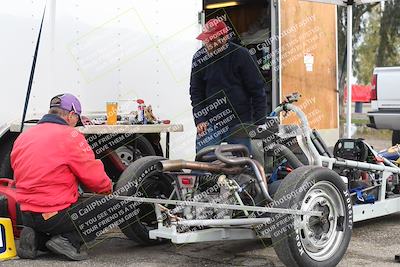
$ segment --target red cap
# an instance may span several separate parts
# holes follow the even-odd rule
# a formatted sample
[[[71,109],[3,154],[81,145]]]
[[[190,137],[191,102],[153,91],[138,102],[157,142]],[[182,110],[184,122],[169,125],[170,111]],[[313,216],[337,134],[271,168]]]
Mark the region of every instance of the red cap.
[[[228,28],[224,22],[220,20],[214,19],[210,19],[205,25],[203,31],[196,39],[203,41],[211,41],[216,38],[220,36],[226,35],[228,32]]]

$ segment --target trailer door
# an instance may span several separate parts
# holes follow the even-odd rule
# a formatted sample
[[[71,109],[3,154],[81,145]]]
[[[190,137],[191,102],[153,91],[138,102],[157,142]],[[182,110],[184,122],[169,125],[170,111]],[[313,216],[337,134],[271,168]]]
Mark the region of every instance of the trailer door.
[[[280,54],[279,58],[280,80],[280,93],[281,99],[293,92],[301,92],[302,98],[299,104],[304,110],[310,122],[311,127],[319,130],[324,138],[330,145],[334,144],[339,135],[338,114],[337,66],[336,6],[332,5],[305,2],[297,0],[279,1],[279,12]],[[295,116],[291,116],[284,122],[289,123],[296,122]]]

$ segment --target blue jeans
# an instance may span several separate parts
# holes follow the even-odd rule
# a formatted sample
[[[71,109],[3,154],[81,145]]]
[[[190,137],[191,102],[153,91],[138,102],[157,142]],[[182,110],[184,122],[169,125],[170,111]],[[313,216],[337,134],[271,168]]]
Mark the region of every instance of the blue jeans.
[[[252,153],[251,144],[250,138],[234,137],[232,133],[234,133],[241,126],[239,125],[232,127],[228,127],[228,126],[221,128],[214,127],[213,125],[209,125],[206,132],[202,135],[197,135],[196,140],[196,153],[202,149],[208,146],[217,145],[221,144],[222,142],[226,142],[229,144],[240,144],[245,145],[248,149],[250,154]]]

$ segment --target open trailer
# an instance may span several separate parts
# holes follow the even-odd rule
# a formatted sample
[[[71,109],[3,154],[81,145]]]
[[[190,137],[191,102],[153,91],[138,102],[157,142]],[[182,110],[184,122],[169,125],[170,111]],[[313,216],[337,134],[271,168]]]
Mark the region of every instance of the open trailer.
[[[47,111],[49,99],[58,93],[67,92],[77,95],[83,105],[85,115],[105,113],[105,102],[118,101],[120,113],[128,113],[136,108],[134,100],[140,98],[151,104],[156,115],[162,119],[169,119],[174,123],[182,124],[186,132],[171,136],[171,158],[194,158],[195,130],[189,95],[189,83],[192,57],[201,44],[195,37],[199,34],[205,21],[214,17],[222,18],[231,28],[235,41],[245,45],[254,56],[268,87],[268,101],[271,111],[280,102],[281,96],[287,95],[292,89],[302,93],[307,114],[314,114],[311,126],[319,131],[329,145],[333,145],[339,136],[338,115],[336,42],[336,7],[294,0],[280,1],[261,0],[237,1],[237,5],[223,8],[209,5],[225,1],[197,0],[142,1],[138,0],[126,1],[55,1],[14,1],[8,0],[1,3],[0,22],[10,27],[1,27],[0,33],[4,41],[0,45],[0,56],[6,64],[0,65],[3,88],[0,92],[1,99],[7,99],[2,106],[5,111],[0,113],[0,162],[7,162],[7,153],[19,132],[10,132],[10,124],[21,120],[32,61],[44,8],[47,3],[32,89],[27,112],[27,120],[37,120]],[[143,135],[148,148],[145,154],[154,153],[161,156],[160,147],[155,136]],[[0,168],[0,176],[11,177],[5,163]],[[161,136],[161,145],[165,145],[165,136]]]

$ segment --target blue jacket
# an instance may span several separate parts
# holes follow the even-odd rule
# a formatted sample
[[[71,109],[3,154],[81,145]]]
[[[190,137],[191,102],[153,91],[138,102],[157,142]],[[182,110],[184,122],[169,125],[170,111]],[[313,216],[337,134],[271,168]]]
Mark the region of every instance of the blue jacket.
[[[245,122],[249,123],[262,124],[266,115],[266,83],[247,49],[230,42],[226,45],[226,49],[215,55],[209,56],[204,47],[194,55],[192,63],[192,71],[190,85],[190,92],[195,124],[202,122],[209,121],[212,116],[216,116],[225,110],[227,106],[231,107],[236,114],[235,119],[229,125],[234,125]],[[226,97],[228,101],[226,105],[219,105],[217,109],[213,109],[215,103],[220,103],[219,99]]]

